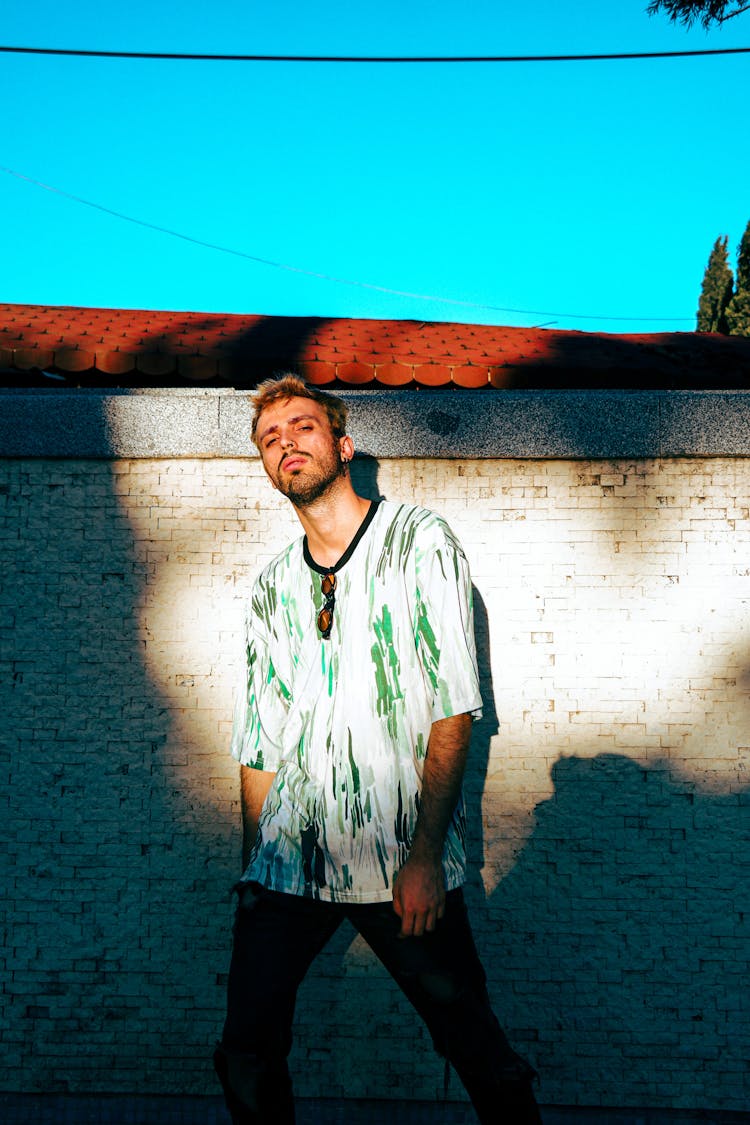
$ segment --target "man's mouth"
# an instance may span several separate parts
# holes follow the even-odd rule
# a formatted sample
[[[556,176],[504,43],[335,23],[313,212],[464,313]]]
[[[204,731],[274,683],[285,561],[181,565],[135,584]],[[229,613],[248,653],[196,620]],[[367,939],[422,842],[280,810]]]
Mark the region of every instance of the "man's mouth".
[[[294,454],[286,457],[282,462],[280,468],[284,471],[292,471],[303,466],[306,459],[304,455],[298,454]]]

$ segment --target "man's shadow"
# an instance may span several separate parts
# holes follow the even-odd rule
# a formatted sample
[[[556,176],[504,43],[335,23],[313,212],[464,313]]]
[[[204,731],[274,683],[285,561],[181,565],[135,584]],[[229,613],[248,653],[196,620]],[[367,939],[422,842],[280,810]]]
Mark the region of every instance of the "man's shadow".
[[[371,456],[356,452],[350,467],[350,472],[352,484],[357,494],[373,501],[386,498],[381,493],[378,480],[379,464],[378,460]]]
[[[732,1075],[746,1074],[746,1017],[741,999],[746,983],[750,871],[746,793],[712,793],[676,775],[667,760],[642,765],[622,754],[561,757],[552,768],[553,796],[536,807],[534,829],[515,865],[487,901],[487,912],[493,931],[492,990],[497,1009],[521,1050],[528,1050],[545,1079],[545,1100],[555,1102],[555,1085],[569,1090],[585,1067],[587,1104],[628,1105],[640,1089],[640,1105],[661,1105],[665,1067],[670,1071],[669,1086],[689,1087],[689,1105],[721,1106],[738,1093]]]

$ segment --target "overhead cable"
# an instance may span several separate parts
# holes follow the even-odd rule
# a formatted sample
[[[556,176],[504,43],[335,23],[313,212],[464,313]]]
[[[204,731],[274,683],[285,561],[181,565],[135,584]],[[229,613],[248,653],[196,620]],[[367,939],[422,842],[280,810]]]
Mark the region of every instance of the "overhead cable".
[[[631,317],[576,314],[546,310],[517,309],[433,295],[400,290],[372,283],[340,277],[272,260],[229,247],[209,242],[126,214],[44,183],[0,164],[0,171],[66,199],[99,211],[121,220],[218,252],[227,254],[270,267],[330,282],[406,298],[482,310],[520,315],[549,316],[592,321],[681,323],[694,321],[694,317],[655,317],[651,316]]]
[[[356,64],[488,64],[618,61],[715,56],[750,53],[750,47],[745,47],[649,52],[619,52],[580,54],[450,56],[391,56],[272,54],[224,54],[73,49],[0,45],[0,53],[98,58],[179,61]]]

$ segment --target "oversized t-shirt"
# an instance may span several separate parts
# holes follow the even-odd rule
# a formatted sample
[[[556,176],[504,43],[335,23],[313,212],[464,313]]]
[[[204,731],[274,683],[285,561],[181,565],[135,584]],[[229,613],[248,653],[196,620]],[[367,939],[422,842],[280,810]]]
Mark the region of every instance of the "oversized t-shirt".
[[[243,765],[276,773],[262,810],[257,837],[243,878],[274,890],[331,901],[372,902],[391,900],[394,879],[408,855],[417,818],[423,768],[432,722],[462,713],[481,715],[469,571],[463,551],[447,524],[433,512],[381,500],[364,531],[336,569],[335,610],[329,639],[322,638],[316,618],[324,603],[320,580],[326,572],[311,560],[302,536],[265,568],[255,582],[247,613],[247,663],[235,713],[231,752]],[[460,801],[446,836],[443,858],[447,890],[460,885],[465,879],[464,812]]]

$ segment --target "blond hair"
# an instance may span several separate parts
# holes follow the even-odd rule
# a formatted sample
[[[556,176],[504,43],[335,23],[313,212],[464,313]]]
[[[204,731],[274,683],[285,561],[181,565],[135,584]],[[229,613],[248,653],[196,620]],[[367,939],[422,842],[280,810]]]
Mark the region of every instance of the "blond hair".
[[[251,439],[257,446],[256,435],[260,416],[265,409],[274,403],[296,397],[306,398],[316,402],[324,409],[335,438],[345,437],[348,408],[344,402],[336,396],[310,387],[300,376],[290,373],[285,373],[263,381],[258,385],[251,397],[254,410],[251,431]]]

